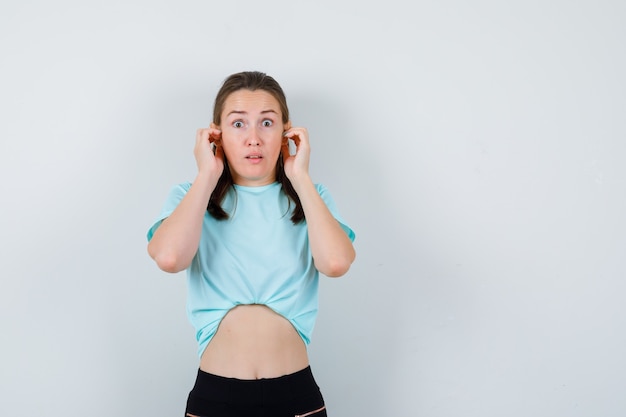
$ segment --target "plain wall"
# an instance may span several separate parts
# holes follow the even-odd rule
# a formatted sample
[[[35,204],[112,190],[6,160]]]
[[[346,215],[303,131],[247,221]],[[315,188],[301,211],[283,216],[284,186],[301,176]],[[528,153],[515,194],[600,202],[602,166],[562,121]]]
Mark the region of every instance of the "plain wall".
[[[357,234],[357,260],[348,274],[337,281],[322,277],[320,313],[310,349],[311,362],[332,417],[379,416],[436,417],[623,416],[626,411],[626,255],[626,48],[626,5],[619,1],[428,1],[424,2],[298,1],[11,1],[0,4],[0,237],[0,415],[90,416],[181,416],[198,364],[193,330],[185,317],[185,275],[161,273],[147,255],[145,234],[173,184],[194,179],[195,165],[192,152],[196,129],[209,124],[214,96],[226,75],[243,70],[262,70],[274,76],[286,90],[294,124],[308,127],[312,144],[311,170],[314,180],[325,184]]]

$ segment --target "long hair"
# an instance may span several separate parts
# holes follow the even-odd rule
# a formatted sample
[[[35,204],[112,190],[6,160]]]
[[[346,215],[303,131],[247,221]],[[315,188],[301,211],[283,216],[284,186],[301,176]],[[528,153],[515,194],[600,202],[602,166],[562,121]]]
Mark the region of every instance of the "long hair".
[[[256,71],[248,71],[233,74],[226,78],[216,97],[213,112],[213,121],[216,125],[221,126],[221,116],[225,102],[229,95],[237,91],[244,89],[252,91],[261,90],[268,92],[278,101],[281,110],[283,125],[289,121],[289,112],[285,95],[281,87],[274,78],[264,73]],[[226,157],[224,154],[224,169],[210,197],[207,208],[208,212],[215,218],[219,220],[226,220],[229,216],[222,207],[221,204],[229,189],[234,189],[234,183]],[[280,183],[283,191],[289,199],[289,208],[294,203],[295,207],[290,220],[296,225],[305,219],[304,212],[299,198],[290,181],[285,174],[282,153],[278,157],[276,165],[276,181]]]

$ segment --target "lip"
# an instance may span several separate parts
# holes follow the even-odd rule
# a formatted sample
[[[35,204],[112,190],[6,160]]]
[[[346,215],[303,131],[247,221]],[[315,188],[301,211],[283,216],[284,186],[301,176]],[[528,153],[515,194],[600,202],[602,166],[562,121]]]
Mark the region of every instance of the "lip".
[[[245,156],[246,161],[247,160],[251,163],[256,164],[260,163],[263,159],[263,156],[259,153],[251,153]]]

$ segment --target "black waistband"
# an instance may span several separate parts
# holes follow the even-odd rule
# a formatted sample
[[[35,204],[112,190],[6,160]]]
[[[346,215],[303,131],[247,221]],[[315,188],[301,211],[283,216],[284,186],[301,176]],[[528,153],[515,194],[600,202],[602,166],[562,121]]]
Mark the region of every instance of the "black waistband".
[[[319,389],[315,381],[310,366],[292,374],[274,378],[267,378],[252,380],[245,380],[215,375],[199,370],[195,384],[190,394],[198,400],[217,401],[229,403],[248,404],[275,404],[282,403],[318,392]]]

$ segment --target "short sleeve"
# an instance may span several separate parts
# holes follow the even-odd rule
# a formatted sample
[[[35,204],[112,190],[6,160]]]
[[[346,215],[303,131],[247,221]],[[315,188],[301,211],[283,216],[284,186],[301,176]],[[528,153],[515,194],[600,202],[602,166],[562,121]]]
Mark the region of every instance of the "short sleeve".
[[[191,183],[183,183],[175,186],[171,189],[166,201],[163,206],[161,211],[159,215],[155,220],[152,225],[149,229],[147,233],[147,239],[149,242],[152,238],[155,232],[161,224],[176,208],[191,187]]]
[[[317,191],[329,210],[333,216],[339,223],[352,242],[354,242],[355,238],[355,233],[353,230],[341,216],[331,195],[327,188],[322,184],[316,184]]]

